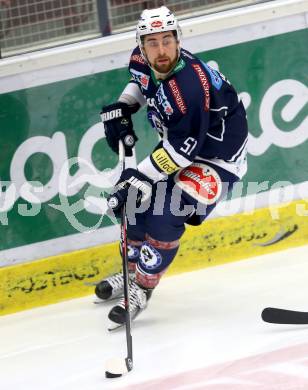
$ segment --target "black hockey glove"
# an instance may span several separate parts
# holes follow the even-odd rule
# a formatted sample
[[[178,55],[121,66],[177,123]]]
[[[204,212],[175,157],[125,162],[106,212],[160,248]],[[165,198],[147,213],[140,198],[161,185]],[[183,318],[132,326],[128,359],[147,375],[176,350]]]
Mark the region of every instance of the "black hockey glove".
[[[152,187],[153,181],[143,174],[137,170],[133,168],[128,168],[123,171],[119,180],[115,186],[112,193],[107,198],[109,208],[113,210],[116,217],[119,217],[121,213],[121,209],[124,204],[128,199],[129,203],[134,207],[139,207],[141,203],[147,200],[151,195],[152,191]]]
[[[121,102],[117,102],[106,106],[103,106],[100,114],[103,123],[104,123],[106,139],[109,146],[114,152],[118,153],[119,140],[122,140],[125,148],[125,156],[132,156],[132,149],[138,139],[133,129],[133,125],[131,115],[139,109],[140,105],[129,106],[125,103]]]

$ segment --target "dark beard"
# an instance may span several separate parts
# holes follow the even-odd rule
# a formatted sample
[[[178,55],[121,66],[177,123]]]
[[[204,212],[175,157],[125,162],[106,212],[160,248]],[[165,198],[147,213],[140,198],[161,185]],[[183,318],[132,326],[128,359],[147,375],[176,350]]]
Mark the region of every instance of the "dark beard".
[[[156,64],[153,66],[154,68],[157,72],[165,74],[170,72],[173,69],[177,62],[177,59],[172,62],[167,63],[169,64],[164,64],[160,65]]]

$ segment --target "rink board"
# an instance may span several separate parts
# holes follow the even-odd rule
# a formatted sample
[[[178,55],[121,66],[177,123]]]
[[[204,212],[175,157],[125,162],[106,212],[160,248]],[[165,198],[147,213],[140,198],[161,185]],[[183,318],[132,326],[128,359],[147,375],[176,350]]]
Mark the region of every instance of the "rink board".
[[[108,104],[119,96],[128,80],[128,73],[125,67],[80,76],[36,86],[24,81],[42,79],[46,81],[46,74],[40,71],[6,80],[6,85],[11,86],[18,81],[17,90],[1,93],[3,86],[0,63],[0,106],[6,108],[0,118],[0,141],[1,145],[7,145],[3,150],[0,167],[1,186],[0,191],[0,266],[14,265],[17,260],[27,262],[114,241],[114,237],[98,234],[96,242],[80,244],[75,234],[93,230],[111,228],[113,224],[97,205],[111,188],[107,175],[118,163],[117,155],[108,149],[99,115],[102,104]],[[269,191],[280,186],[299,185],[307,180],[308,110],[307,48],[308,28],[253,40],[210,50],[202,50],[200,43],[210,41],[207,36],[196,37],[196,42],[200,45],[198,55],[201,59],[214,65],[227,75],[239,93],[246,107],[249,125],[248,160],[249,169],[243,180],[243,191],[235,196],[241,197],[261,191]],[[133,118],[138,140],[136,146],[137,164],[150,154],[157,145],[157,133],[147,120],[146,112],[143,108]],[[41,243],[56,240],[55,244],[41,249]],[[71,67],[67,65],[63,75],[71,75]],[[224,33],[224,37],[233,35],[234,31]],[[292,27],[298,28],[297,22],[292,20]],[[246,29],[242,28],[241,35],[246,37]],[[68,163],[73,165],[71,170],[65,169]],[[36,248],[29,254],[29,245]],[[257,208],[267,206],[256,204]]]
[[[2,60],[0,66],[0,93],[1,107],[7,108],[0,118],[0,138],[4,146],[0,169],[1,185],[0,230],[0,314],[6,314],[93,293],[93,287],[86,285],[99,280],[120,268],[120,260],[116,244],[105,244],[116,239],[115,227],[90,200],[100,201],[109,187],[105,174],[117,164],[117,156],[111,153],[107,147],[99,116],[101,106],[117,99],[128,79],[127,62],[131,51],[135,45],[134,31],[105,38]],[[236,196],[243,198],[267,191],[271,195],[282,186],[291,187],[292,199],[306,199],[308,192],[303,189],[307,181],[308,109],[307,100],[307,0],[271,2],[236,10],[226,14],[219,13],[183,22],[184,47],[226,74],[238,91],[247,111],[251,141],[248,146],[249,170],[243,181],[243,191]],[[183,238],[180,252],[169,271],[169,275],[224,263],[307,243],[307,218],[300,216],[295,203],[280,209],[280,219],[273,219],[268,209],[260,209],[253,214],[231,216],[208,221],[199,228],[189,228]],[[149,154],[157,142],[156,134],[145,121],[145,109],[134,116],[134,123],[139,139],[137,146],[137,163]],[[61,169],[77,157],[86,162],[91,174],[79,164],[69,171]],[[279,241],[266,246],[259,245],[270,241],[278,232],[282,236]],[[255,208],[271,205],[273,197],[269,195],[269,203],[254,203]],[[33,181],[37,184],[30,187],[35,196],[30,196],[28,184]],[[36,192],[39,180],[42,191]],[[278,198],[279,203],[290,200]]]
[[[248,214],[237,214],[229,217],[210,219],[199,227],[188,227],[181,241],[180,251],[166,275],[180,273],[222,264],[306,244],[308,243],[308,201],[296,201],[289,204],[257,210]],[[87,295],[93,293],[94,288],[91,284],[120,269],[121,263],[116,242],[39,260],[27,263],[0,269],[0,314],[3,315],[31,308]]]

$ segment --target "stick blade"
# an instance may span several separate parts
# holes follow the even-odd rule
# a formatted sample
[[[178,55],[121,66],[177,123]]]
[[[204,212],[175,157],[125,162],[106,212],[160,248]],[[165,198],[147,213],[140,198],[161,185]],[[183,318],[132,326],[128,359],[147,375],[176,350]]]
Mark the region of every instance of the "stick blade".
[[[263,310],[261,315],[263,320],[264,321],[269,323],[282,324],[308,325],[308,312],[295,311],[291,310],[276,308],[268,307]]]
[[[113,378],[120,377],[125,374],[132,370],[133,367],[132,360],[128,358],[124,359],[118,358],[111,358],[113,359],[109,359],[106,363],[106,369],[105,374],[106,378]]]

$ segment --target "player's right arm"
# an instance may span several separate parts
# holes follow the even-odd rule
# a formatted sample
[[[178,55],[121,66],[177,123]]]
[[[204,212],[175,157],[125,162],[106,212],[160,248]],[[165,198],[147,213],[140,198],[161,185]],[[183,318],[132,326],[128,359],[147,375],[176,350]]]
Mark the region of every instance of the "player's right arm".
[[[117,102],[103,106],[101,113],[101,118],[104,124],[106,140],[110,148],[118,154],[118,145],[120,139],[124,143],[126,155],[131,157],[132,153],[132,149],[135,143],[138,139],[134,131],[131,116],[139,110],[146,102],[138,85],[133,78],[132,78],[126,86],[120,96]]]

